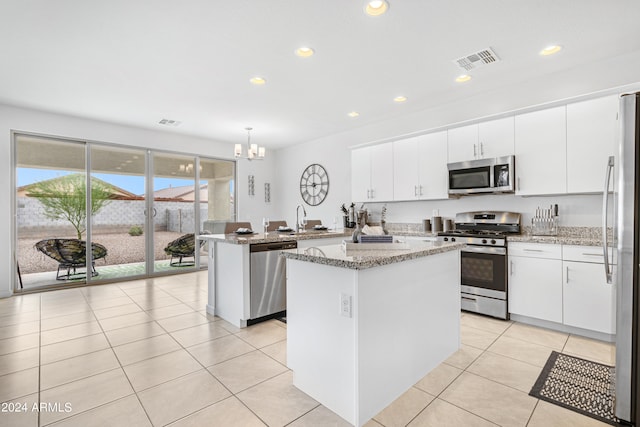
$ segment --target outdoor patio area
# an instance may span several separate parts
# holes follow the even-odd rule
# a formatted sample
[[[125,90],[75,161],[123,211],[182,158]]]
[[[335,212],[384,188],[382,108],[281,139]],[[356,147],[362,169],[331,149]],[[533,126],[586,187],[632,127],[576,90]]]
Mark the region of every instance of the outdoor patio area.
[[[104,280],[138,276],[145,274],[144,256],[145,252],[145,236],[131,236],[127,233],[113,233],[111,234],[94,234],[93,241],[107,247],[107,257],[95,261],[95,268],[98,274],[92,280]],[[18,261],[21,275],[23,290],[50,285],[60,285],[66,283],[73,283],[84,282],[84,269],[78,270],[78,279],[64,280],[56,280],[56,272],[58,268],[58,262],[36,250],[35,245],[41,238],[27,238],[18,240]],[[183,235],[182,233],[163,231],[156,231],[154,235],[154,272],[163,273],[188,269],[194,267],[170,266],[170,256],[163,251],[167,244]],[[206,254],[206,247],[202,248],[201,254]],[[206,261],[206,256],[202,258]]]

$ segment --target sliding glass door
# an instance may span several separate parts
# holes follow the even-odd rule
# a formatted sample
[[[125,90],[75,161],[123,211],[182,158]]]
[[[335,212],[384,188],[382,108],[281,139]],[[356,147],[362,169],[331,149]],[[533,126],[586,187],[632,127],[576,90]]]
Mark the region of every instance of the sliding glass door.
[[[235,216],[234,196],[235,162],[91,142],[75,141],[23,134],[14,134],[14,146],[16,173],[16,215],[14,248],[17,290],[119,280],[153,275],[192,271],[207,266],[206,246],[195,240],[195,235],[208,231],[213,232]]]
[[[90,280],[100,280],[121,279],[146,275],[146,242],[144,233],[146,218],[145,212],[146,152],[143,150],[104,145],[89,144],[90,151],[91,189],[89,201],[92,210],[90,231],[93,263],[90,267],[93,271]]]
[[[86,260],[83,246],[87,228],[86,213],[86,144],[58,139],[26,135],[17,135],[15,139],[16,191],[15,197],[16,215],[14,252],[16,272],[16,289],[26,289],[77,280],[84,281],[86,276]]]
[[[153,206],[152,210],[153,230],[153,272],[174,271],[179,269],[187,270],[196,268],[196,247],[201,243],[195,240],[194,235],[199,233],[196,220],[199,214],[196,208],[199,195],[196,186],[196,177],[197,159],[192,156],[183,156],[167,153],[154,153],[152,157],[153,169]]]

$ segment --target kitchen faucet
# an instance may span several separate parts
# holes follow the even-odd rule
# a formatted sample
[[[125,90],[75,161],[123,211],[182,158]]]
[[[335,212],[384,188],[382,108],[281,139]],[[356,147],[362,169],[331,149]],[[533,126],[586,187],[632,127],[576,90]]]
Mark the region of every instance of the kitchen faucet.
[[[299,232],[302,228],[300,224],[299,215],[299,208],[302,208],[303,210],[303,218],[306,218],[307,213],[304,207],[305,206],[299,205],[296,208],[296,232]]]

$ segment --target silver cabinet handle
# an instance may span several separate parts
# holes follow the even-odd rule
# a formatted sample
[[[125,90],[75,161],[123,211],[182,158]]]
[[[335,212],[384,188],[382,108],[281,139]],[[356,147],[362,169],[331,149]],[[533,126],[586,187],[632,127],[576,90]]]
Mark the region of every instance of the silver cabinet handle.
[[[520,177],[517,178],[518,187],[518,191],[521,191]]]
[[[523,251],[530,252],[536,252],[540,253],[545,251],[538,249],[530,249],[524,248]]]
[[[423,194],[423,186],[421,185],[419,185],[419,195],[422,196]]]
[[[587,256],[593,256],[600,257],[603,255],[599,253],[583,253],[580,255]]]
[[[483,156],[484,156],[483,145],[482,141],[481,143],[480,141],[480,155]]]
[[[477,144],[475,144],[473,145],[474,149],[474,158],[477,158]]]
[[[510,275],[513,276],[514,272],[514,264],[512,259],[510,262],[511,269],[510,270]]]
[[[470,301],[477,302],[477,299],[473,298],[469,298],[469,297],[462,296],[461,299]]]
[[[569,266],[566,266],[566,282],[568,285],[569,281]]]
[[[610,181],[615,161],[614,156],[610,156],[608,160],[606,173],[605,176],[605,180],[603,196],[603,210],[602,237],[604,256],[605,277],[608,284],[612,284],[612,269],[609,263],[608,245],[607,236],[608,215],[609,191]]]
[[[414,187],[414,196],[417,196],[418,194],[418,187],[416,184]]]
[[[375,197],[375,190],[373,189],[371,189],[371,199],[374,199]]]
[[[367,199],[370,199],[371,197],[371,190],[369,189],[367,189]]]

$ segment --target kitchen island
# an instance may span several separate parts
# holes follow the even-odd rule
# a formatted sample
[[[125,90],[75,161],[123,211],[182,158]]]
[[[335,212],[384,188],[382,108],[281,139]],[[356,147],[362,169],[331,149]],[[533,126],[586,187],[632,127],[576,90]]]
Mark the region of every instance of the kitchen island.
[[[207,313],[218,316],[236,326],[242,328],[247,326],[247,322],[251,320],[251,296],[250,291],[251,269],[251,258],[250,249],[252,245],[266,244],[276,244],[286,242],[297,242],[299,247],[308,247],[320,244],[338,243],[351,234],[353,230],[339,231],[317,231],[309,230],[304,232],[292,233],[269,232],[268,234],[258,233],[245,235],[229,234],[207,234],[198,236],[198,239],[208,242],[208,290]]]
[[[409,249],[348,251],[339,245],[292,249],[281,252],[287,261],[287,364],[294,374],[294,385],[354,425],[361,426],[457,350],[460,343],[460,272],[459,249],[465,245],[457,243],[409,242]]]

